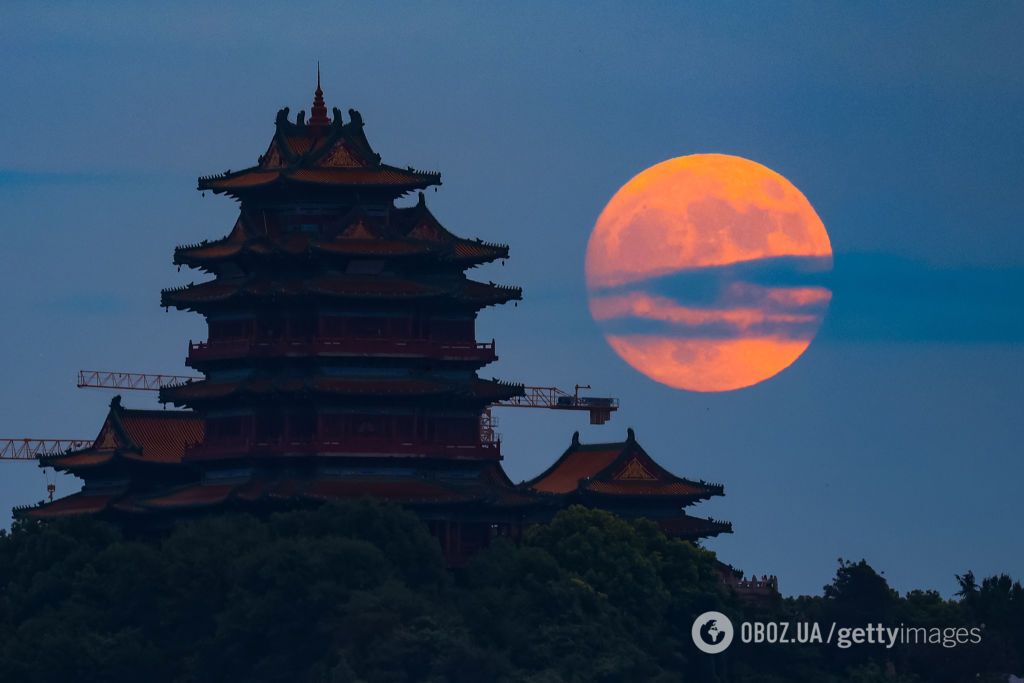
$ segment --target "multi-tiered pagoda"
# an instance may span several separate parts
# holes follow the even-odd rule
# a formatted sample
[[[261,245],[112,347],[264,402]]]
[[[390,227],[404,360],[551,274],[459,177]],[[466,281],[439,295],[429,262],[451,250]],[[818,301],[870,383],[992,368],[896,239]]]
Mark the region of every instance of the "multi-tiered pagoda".
[[[201,313],[208,323],[208,340],[189,344],[187,363],[205,378],[161,389],[160,400],[188,410],[138,413],[114,404],[99,437],[91,448],[46,459],[44,463],[83,477],[83,492],[17,513],[38,518],[85,513],[162,520],[227,507],[266,509],[365,496],[397,502],[416,510],[438,536],[450,560],[456,563],[497,534],[518,535],[524,524],[545,520],[567,504],[579,503],[657,519],[667,531],[689,539],[730,531],[729,524],[686,516],[681,508],[722,492],[721,487],[671,476],[637,445],[631,430],[625,443],[582,446],[578,440],[543,476],[515,487],[502,470],[500,445],[480,423],[490,403],[522,394],[523,386],[478,377],[479,369],[497,359],[494,342],[477,342],[474,323],[481,308],[521,299],[521,289],[468,279],[467,269],[509,256],[507,246],[456,237],[428,210],[422,190],[440,184],[440,174],[384,165],[367,140],[358,111],[328,113],[318,82],[310,117],[278,112],[274,137],[255,167],[199,178],[199,190],[228,195],[240,202],[240,215],[226,238],[176,248],[173,263],[208,273],[207,281],[162,292],[161,305]],[[123,425],[144,418],[163,426],[133,433]],[[398,208],[395,200],[419,191],[415,205]]]

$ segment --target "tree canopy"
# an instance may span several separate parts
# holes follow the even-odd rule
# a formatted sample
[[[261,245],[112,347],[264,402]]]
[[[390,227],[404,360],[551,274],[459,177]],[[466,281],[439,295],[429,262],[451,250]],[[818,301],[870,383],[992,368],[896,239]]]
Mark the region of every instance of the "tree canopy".
[[[269,515],[221,514],[181,523],[158,537],[128,536],[115,526],[89,519],[16,523],[9,533],[0,532],[0,681],[39,682],[293,682],[531,681],[538,683],[609,681],[954,681],[1020,670],[1024,648],[1024,589],[1005,575],[977,581],[970,571],[961,577],[956,601],[918,590],[901,597],[865,562],[843,562],[821,597],[782,600],[773,605],[746,606],[719,583],[714,555],[695,545],[665,537],[653,523],[578,507],[561,512],[550,524],[531,528],[519,544],[499,540],[459,571],[446,570],[437,543],[414,515],[399,508],[366,501]],[[738,620],[823,620],[860,624],[874,621],[943,626],[985,624],[984,642],[973,648],[850,649],[839,653],[822,646],[734,646],[721,656],[700,655],[689,638],[694,617],[707,610],[720,610]]]

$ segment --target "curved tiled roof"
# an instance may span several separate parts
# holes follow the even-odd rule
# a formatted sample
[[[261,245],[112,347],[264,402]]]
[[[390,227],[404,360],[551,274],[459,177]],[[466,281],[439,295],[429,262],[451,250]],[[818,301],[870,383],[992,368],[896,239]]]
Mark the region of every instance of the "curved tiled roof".
[[[633,430],[629,428],[627,441],[601,444],[581,444],[576,433],[570,446],[557,461],[542,474],[525,484],[526,488],[542,493],[563,494],[582,492],[604,496],[669,497],[691,502],[723,493],[721,486],[681,478],[667,471],[649,456],[636,442]]]
[[[21,508],[16,511],[16,515],[36,519],[46,519],[87,514],[95,514],[105,509],[118,494],[98,494],[76,493],[43,505],[31,508]]]
[[[44,465],[71,471],[78,469],[105,465],[118,458],[125,458],[140,462],[167,464],[180,463],[186,449],[202,440],[204,432],[204,423],[201,417],[189,411],[145,410],[122,408],[119,395],[112,400],[108,414],[93,444],[85,449],[47,457],[41,460]]]
[[[644,481],[593,481],[585,483],[585,489],[597,493],[616,495],[672,496],[687,496],[702,497],[708,495],[708,488],[700,484],[686,481]]]
[[[396,239],[336,239],[328,241],[311,241],[310,248],[315,251],[326,253],[351,255],[400,256],[415,254],[425,254],[432,251],[431,245],[420,242]]]
[[[366,497],[397,503],[412,504],[436,503],[440,504],[476,501],[481,499],[480,491],[462,490],[438,482],[416,477],[368,477],[254,480],[215,484],[192,484],[180,487],[168,492],[140,499],[137,503],[142,509],[191,508],[214,506],[234,499],[251,502],[267,498],[282,499],[304,498],[319,501],[354,499]]]
[[[181,461],[186,448],[202,441],[204,433],[204,423],[201,417],[191,414],[184,414],[165,411],[141,411],[123,410],[119,417],[121,425],[130,439],[141,451],[137,454],[130,454],[126,456],[152,462],[177,463]]]
[[[262,170],[256,167],[233,173],[200,177],[197,189],[231,193],[268,187],[276,183],[292,182],[312,186],[347,187],[373,187],[392,188],[405,192],[440,184],[440,174],[410,169],[406,170],[388,166],[382,166],[375,168],[299,168],[288,170]]]
[[[169,493],[141,499],[137,503],[143,508],[163,508],[202,507],[215,505],[224,502],[230,496],[236,485],[232,484],[223,484],[211,485],[195,484],[178,488]]]
[[[102,449],[92,446],[79,451],[71,451],[65,454],[51,456],[42,461],[47,465],[58,466],[62,469],[66,468],[70,469],[82,467],[90,467],[108,463],[114,459],[116,453],[115,449]]]
[[[349,299],[410,299],[440,297],[449,297],[475,305],[487,305],[498,304],[523,298],[521,288],[464,280],[446,284],[436,284],[394,277],[339,275],[322,275],[304,280],[292,279],[271,280],[264,278],[235,281],[216,279],[201,283],[162,290],[161,305],[183,308],[226,301],[239,297],[295,296],[310,295]]]
[[[543,475],[531,485],[532,489],[547,493],[567,493],[577,489],[580,481],[597,474],[608,466],[619,456],[621,449],[610,448],[601,450],[579,450],[568,453],[550,470],[547,475]]]
[[[656,520],[659,527],[668,535],[673,537],[684,538],[710,537],[723,533],[732,533],[732,523],[708,518],[700,518],[682,514],[675,517]]]
[[[304,495],[310,498],[321,500],[353,499],[367,496],[381,500],[402,503],[440,503],[465,502],[480,498],[472,493],[458,491],[435,482],[414,478],[381,479],[366,478],[352,479],[317,479],[311,482]]]
[[[343,217],[332,218],[328,228],[322,232],[286,231],[277,217],[260,212],[242,212],[230,234],[220,239],[179,246],[175,249],[173,262],[178,265],[205,267],[219,261],[229,261],[243,255],[320,254],[331,256],[400,258],[425,256],[469,267],[508,256],[508,246],[458,237],[447,231],[426,207],[422,192],[416,206],[402,208],[392,207],[387,215],[368,214],[358,205]]]
[[[350,122],[344,123],[339,110],[335,109],[333,121],[325,116],[308,122],[301,116],[293,122],[288,119],[288,109],[278,112],[275,134],[265,154],[261,156],[258,165],[238,171],[200,177],[197,189],[232,194],[244,193],[282,183],[339,188],[352,187],[356,188],[375,187],[390,189],[396,194],[440,184],[440,173],[415,170],[410,167],[404,169],[382,164],[364,135],[362,117],[354,110],[350,110]]]

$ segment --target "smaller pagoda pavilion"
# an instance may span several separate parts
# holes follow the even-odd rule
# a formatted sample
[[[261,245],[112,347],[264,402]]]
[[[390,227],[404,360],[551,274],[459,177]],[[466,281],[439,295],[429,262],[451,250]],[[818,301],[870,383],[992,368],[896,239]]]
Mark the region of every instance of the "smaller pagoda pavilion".
[[[146,410],[129,409],[122,406],[120,396],[116,396],[110,403],[109,411],[93,443],[85,448],[40,458],[39,465],[70,474],[82,480],[84,484],[79,492],[39,506],[14,508],[15,516],[43,519],[80,515],[99,515],[110,518],[125,514],[132,515],[144,511],[136,505],[139,497],[153,494],[170,486],[181,486],[193,480],[196,475],[181,464],[185,449],[202,441],[205,422],[193,411]]]
[[[690,539],[708,537],[731,532],[731,523],[690,516],[683,512],[684,508],[712,497],[725,495],[723,485],[677,477],[658,464],[638,443],[633,428],[628,428],[625,442],[581,444],[578,431],[573,435],[571,445],[553,465],[537,477],[520,485],[542,500],[555,499],[559,508],[574,504],[608,510],[625,517],[646,517],[657,523],[668,535]]]

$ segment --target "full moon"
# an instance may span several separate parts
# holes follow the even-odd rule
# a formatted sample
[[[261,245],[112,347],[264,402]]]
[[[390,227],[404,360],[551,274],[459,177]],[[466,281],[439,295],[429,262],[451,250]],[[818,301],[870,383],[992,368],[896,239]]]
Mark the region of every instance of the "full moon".
[[[795,362],[808,347],[820,325],[832,295],[820,277],[832,268],[832,250],[826,228],[806,197],[783,176],[762,165],[740,157],[716,154],[699,154],[670,159],[642,171],[619,189],[602,211],[590,236],[586,256],[586,278],[591,312],[614,351],[633,368],[656,381],[674,388],[703,392],[728,391],[748,387],[771,378]]]

